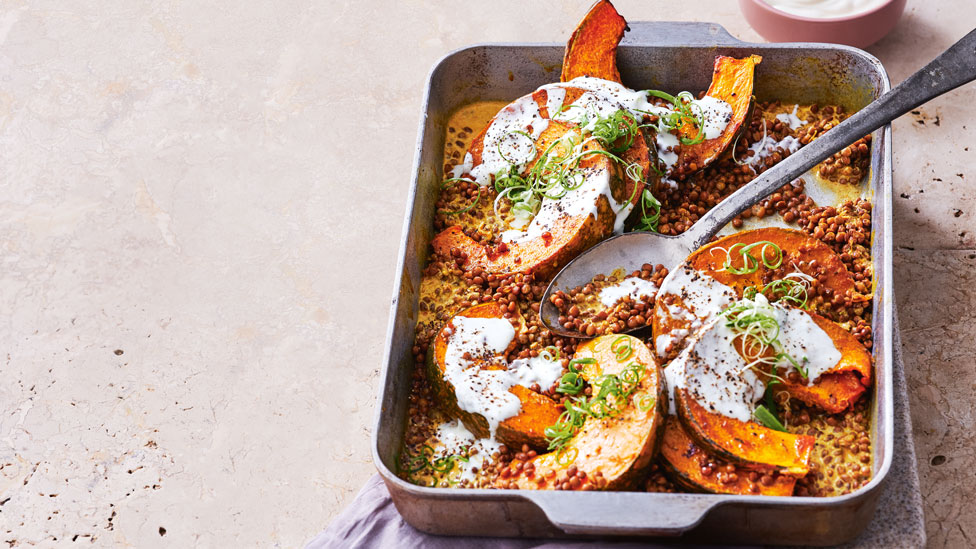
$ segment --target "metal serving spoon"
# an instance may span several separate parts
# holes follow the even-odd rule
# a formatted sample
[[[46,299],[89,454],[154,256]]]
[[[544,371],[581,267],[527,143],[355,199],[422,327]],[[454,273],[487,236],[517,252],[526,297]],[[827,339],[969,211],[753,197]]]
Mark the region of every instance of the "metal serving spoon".
[[[690,228],[678,236],[667,236],[649,232],[636,232],[619,235],[600,242],[567,264],[553,279],[542,298],[540,316],[548,328],[556,334],[573,337],[587,337],[577,332],[564,329],[558,322],[559,311],[549,299],[559,289],[565,292],[590,282],[595,275],[621,268],[628,273],[639,269],[643,263],[661,264],[671,267],[678,265],[692,252],[707,243],[723,227],[738,215],[840,150],[905,113],[947,92],[976,79],[976,29],[900,84],[818,138],[766,171],[719,203],[704,215]]]

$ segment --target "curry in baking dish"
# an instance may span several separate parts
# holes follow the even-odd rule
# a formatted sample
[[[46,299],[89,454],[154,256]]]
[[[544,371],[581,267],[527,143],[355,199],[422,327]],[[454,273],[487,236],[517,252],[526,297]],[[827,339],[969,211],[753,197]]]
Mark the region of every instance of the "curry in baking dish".
[[[681,265],[657,265],[651,256],[640,271],[600,273],[586,286],[552,296],[563,324],[588,336],[580,340],[553,335],[539,319],[540,298],[553,274],[579,253],[615,233],[638,230],[678,235],[726,196],[847,117],[841,106],[756,101],[752,93],[757,56],[715,58],[712,86],[698,94],[629,89],[620,82],[615,49],[627,26],[608,1],[595,4],[569,40],[560,79],[510,103],[481,102],[458,109],[447,123],[443,182],[433,222],[436,234],[421,285],[409,419],[397,465],[400,477],[423,486],[507,489],[690,491],[730,494],[829,496],[852,492],[870,481],[872,470],[868,404],[873,382],[871,350],[871,204],[860,197],[871,146],[867,137],[820,165],[807,177],[785,186],[732,223],[725,235],[694,252]],[[807,192],[811,186],[834,189],[835,203],[818,205]],[[619,332],[645,326],[632,336]]]

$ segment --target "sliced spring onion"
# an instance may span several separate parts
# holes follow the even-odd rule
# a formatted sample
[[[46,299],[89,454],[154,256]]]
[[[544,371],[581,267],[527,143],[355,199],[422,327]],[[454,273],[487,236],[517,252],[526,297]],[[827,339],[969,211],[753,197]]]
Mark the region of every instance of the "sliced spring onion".
[[[742,275],[755,273],[759,267],[760,263],[769,269],[775,269],[782,265],[783,259],[782,249],[775,243],[768,241],[760,241],[747,245],[740,243],[736,243],[727,250],[716,248],[712,250],[720,250],[725,252],[727,257],[722,269],[735,275]],[[742,267],[735,267],[733,257],[738,252],[742,257]],[[759,247],[759,258],[753,257],[750,253],[755,247]]]
[[[544,434],[547,438],[549,450],[562,449],[583,425],[587,417],[600,418],[612,417],[620,413],[622,404],[628,401],[636,389],[644,373],[644,366],[638,363],[633,363],[624,368],[619,374],[606,374],[599,377],[594,384],[600,390],[591,398],[577,396],[564,402],[565,411],[561,414],[556,423],[546,428]],[[571,367],[569,373],[562,376],[577,375],[579,371]],[[591,357],[584,359],[573,359],[581,361],[596,362]]]
[[[656,398],[649,394],[644,393],[637,399],[635,403],[638,409],[642,412],[646,412],[650,410],[655,406],[656,402]]]
[[[633,230],[640,231],[657,232],[661,211],[661,204],[648,189],[644,189],[640,203],[641,209],[641,213],[640,220]]]
[[[560,449],[556,456],[556,460],[559,465],[567,466],[573,463],[578,456],[579,450],[575,448],[571,448],[567,450],[565,449]]]
[[[421,449],[420,453],[414,456],[412,456],[408,459],[407,470],[408,474],[413,474],[425,469],[431,464],[429,458],[433,456],[434,450],[430,445],[424,445]]]
[[[776,301],[784,301],[792,303],[800,308],[807,308],[808,297],[808,293],[805,285],[797,280],[789,278],[782,278],[774,281],[766,285],[762,291],[769,299]]]
[[[783,425],[769,409],[767,409],[765,405],[758,405],[754,413],[754,417],[758,422],[767,427],[779,431],[786,432],[787,430]]]
[[[610,349],[615,355],[617,362],[622,362],[631,356],[633,349],[629,336],[620,336],[611,344]],[[622,340],[625,344],[619,344]]]

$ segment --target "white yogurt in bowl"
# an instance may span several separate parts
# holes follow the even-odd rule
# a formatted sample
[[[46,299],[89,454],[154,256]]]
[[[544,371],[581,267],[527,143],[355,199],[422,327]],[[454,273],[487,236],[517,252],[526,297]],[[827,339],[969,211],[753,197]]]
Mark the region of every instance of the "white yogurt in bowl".
[[[770,6],[781,11],[797,16],[820,19],[838,18],[855,16],[879,8],[890,0],[763,0]]]

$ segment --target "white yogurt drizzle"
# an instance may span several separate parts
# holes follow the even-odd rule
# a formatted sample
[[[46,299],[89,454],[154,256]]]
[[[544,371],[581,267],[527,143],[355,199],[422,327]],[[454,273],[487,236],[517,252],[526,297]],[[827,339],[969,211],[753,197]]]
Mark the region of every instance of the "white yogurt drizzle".
[[[555,117],[562,107],[565,100],[566,91],[564,88],[556,87],[546,88],[547,100],[547,112],[549,117],[551,118]]]
[[[804,125],[805,121],[801,120],[797,115],[799,105],[797,103],[794,107],[791,113],[783,113],[776,115],[776,119],[786,125],[792,130],[796,130]]]
[[[888,0],[764,0],[771,6],[779,10],[798,16],[821,19],[847,17],[860,14],[877,8],[885,4]]]
[[[722,134],[732,119],[733,111],[731,105],[720,99],[707,95],[692,101],[692,105],[696,106],[702,110],[704,118],[703,130],[705,140],[717,138]]]
[[[442,458],[450,456],[468,456],[468,460],[455,460],[455,464],[458,470],[458,480],[476,481],[477,473],[483,470],[487,459],[491,458],[492,454],[499,451],[500,443],[491,438],[478,439],[458,420],[440,424],[437,428],[435,435],[439,442],[435,447],[432,459]]]
[[[780,150],[794,153],[803,145],[800,141],[792,135],[787,136],[780,140],[776,140],[768,136],[766,129],[766,123],[763,119],[763,138],[750,145],[749,149],[753,154],[738,163],[748,165],[753,172],[757,174],[755,166],[763,162],[764,160]]]
[[[541,388],[549,388],[562,374],[561,363],[543,356],[527,359],[519,359],[506,366],[500,355],[508,348],[515,336],[514,326],[506,319],[492,318],[474,318],[457,316],[452,319],[453,333],[449,336],[445,357],[445,378],[454,388],[458,406],[461,410],[483,416],[487,421],[492,439],[499,423],[518,414],[522,407],[517,397],[508,390],[515,385],[528,387],[537,382]],[[486,362],[504,366],[504,369],[482,369]]]
[[[712,412],[743,421],[749,421],[752,417],[756,403],[764,396],[765,383],[748,365],[732,345],[737,334],[725,326],[724,318],[715,318],[708,322],[689,345],[665,369],[671,413],[675,414],[674,391],[678,388],[685,388],[695,400]]]
[[[515,335],[514,327],[507,319],[455,317],[452,321],[454,332],[449,338],[445,358],[445,378],[454,388],[459,408],[467,412],[479,414],[486,419],[492,436],[500,422],[517,414],[521,408],[518,398],[508,390],[515,382],[507,371],[482,369],[480,365],[485,360],[492,360],[509,346]],[[469,352],[470,360],[463,357]]]
[[[673,319],[688,322],[689,328],[673,330],[668,334],[660,334],[655,341],[655,348],[661,359],[668,355],[667,349],[672,343],[675,348],[679,348],[687,336],[696,331],[706,322],[718,314],[737,298],[736,292],[731,288],[719,282],[707,274],[697,270],[686,262],[668,273],[662,282],[657,298],[658,302],[664,304],[666,296],[671,295],[681,297],[682,305],[664,305],[664,311]]]
[[[466,152],[462,163],[457,165],[451,170],[451,178],[459,178],[466,174],[469,174],[473,168],[473,157],[470,152]]]
[[[725,318],[717,315],[736,299],[732,289],[685,263],[670,273],[662,283],[658,298],[660,303],[664,303],[665,296],[673,294],[682,297],[682,305],[665,305],[664,311],[673,319],[688,322],[688,328],[678,328],[657,337],[655,346],[659,356],[666,358],[669,345],[685,346],[665,370],[673,408],[673,389],[678,386],[688,388],[695,400],[714,412],[748,422],[764,390],[763,383],[733,347],[732,342],[736,336],[725,324]],[[804,310],[769,302],[763,294],[757,294],[752,303],[779,324],[778,340],[782,351],[790,355],[806,372],[807,384],[811,385],[837,365],[842,356],[830,337]],[[788,372],[796,368],[786,359],[776,365]]]
[[[635,302],[639,301],[642,296],[654,297],[658,290],[658,286],[653,282],[637,277],[628,277],[613,285],[604,287],[599,294],[599,298],[602,304],[606,307],[611,307],[628,296]]]
[[[528,94],[502,109],[489,125],[484,137],[481,163],[476,166],[470,153],[466,153],[462,163],[452,170],[451,177],[470,175],[479,185],[490,185],[493,175],[514,165],[520,170],[536,156],[535,141],[548,126],[549,121],[541,116],[539,104]],[[613,115],[617,110],[624,109],[640,120],[647,114],[665,115],[673,112],[669,108],[651,104],[643,92],[635,91],[615,82],[589,77],[579,77],[569,82],[552,84],[538,88],[547,92],[546,107],[551,119],[579,123],[586,117],[587,123],[582,129],[584,133],[592,129],[591,125],[599,119]],[[518,243],[536,239],[552,229],[560,217],[586,214],[597,216],[599,196],[605,196],[616,215],[614,232],[621,233],[624,222],[635,205],[631,202],[618,203],[611,194],[609,170],[584,171],[585,182],[578,188],[568,192],[560,199],[543,198],[538,214],[525,226],[504,231],[500,237],[504,242]],[[732,106],[721,100],[707,96],[691,103],[704,114],[703,131],[706,139],[717,137],[724,131],[732,117]],[[679,159],[675,152],[680,140],[671,133],[658,132],[656,142],[657,153],[669,171]],[[568,107],[564,105],[566,90],[570,87],[586,91]]]
[[[779,340],[785,352],[806,369],[808,385],[812,385],[824,374],[836,366],[843,356],[826,332],[818,326],[811,316],[802,310],[774,303],[772,306],[776,312],[775,317],[780,326]],[[788,371],[794,367],[788,362],[779,366],[787,366]],[[766,299],[760,294],[756,297]]]
[[[642,119],[645,114],[660,115],[672,114],[673,110],[667,107],[655,105],[649,102],[646,93],[630,89],[616,82],[590,77],[578,77],[568,82],[548,85],[539,89],[570,87],[593,92],[610,99],[622,107],[638,120]],[[731,121],[733,112],[731,105],[724,101],[710,96],[706,96],[701,99],[692,101],[692,110],[700,109],[704,116],[703,130],[705,139],[712,139],[720,136]],[[656,146],[658,157],[666,166],[669,172],[679,158],[676,152],[679,141],[675,135],[667,132],[656,132]],[[615,108],[608,113],[613,114]]]

